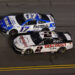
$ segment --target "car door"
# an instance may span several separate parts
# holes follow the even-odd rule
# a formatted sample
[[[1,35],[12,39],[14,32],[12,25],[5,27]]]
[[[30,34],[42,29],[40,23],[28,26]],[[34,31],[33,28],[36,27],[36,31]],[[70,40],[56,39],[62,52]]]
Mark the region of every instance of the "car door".
[[[35,49],[35,53],[39,53],[43,52],[44,47],[43,49],[44,43],[44,41],[43,41],[39,43],[40,44],[36,46]]]
[[[54,39],[46,39],[44,42],[44,47],[47,52],[58,52],[56,51],[60,48],[58,47],[61,46],[61,44],[54,43]]]
[[[44,21],[42,20],[38,20],[37,25],[39,28],[39,30],[42,30],[44,28],[48,28],[48,24]]]
[[[54,48],[52,47],[50,48],[51,43],[52,45],[53,40],[51,39],[47,39],[47,38],[43,40],[36,48],[35,52],[41,53],[45,52],[49,52]]]
[[[42,51],[46,52],[50,52],[54,50],[54,48],[53,39],[47,38],[44,40],[44,50]]]
[[[30,20],[26,26],[29,26],[29,31],[37,31],[38,30],[36,26],[37,22],[36,20],[31,20],[31,22]]]

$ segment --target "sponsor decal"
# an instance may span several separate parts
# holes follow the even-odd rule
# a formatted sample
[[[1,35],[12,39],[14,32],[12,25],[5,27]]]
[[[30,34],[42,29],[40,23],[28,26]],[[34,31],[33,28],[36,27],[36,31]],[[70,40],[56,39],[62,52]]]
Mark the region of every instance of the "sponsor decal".
[[[51,44],[45,45],[45,48],[49,48],[56,47],[62,47],[66,46],[66,43],[61,43],[63,44]]]
[[[23,36],[20,36],[21,39],[25,47],[27,47],[26,41],[25,40]]]

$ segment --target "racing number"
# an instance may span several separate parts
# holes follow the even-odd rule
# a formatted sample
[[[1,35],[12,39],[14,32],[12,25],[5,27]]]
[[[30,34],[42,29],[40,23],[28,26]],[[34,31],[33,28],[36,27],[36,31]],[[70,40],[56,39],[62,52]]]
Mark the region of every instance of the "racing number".
[[[41,51],[43,47],[42,46],[38,46],[35,51],[36,52],[41,52]]]
[[[30,18],[34,19],[36,16],[36,14],[26,14],[25,17],[27,19],[32,19]]]
[[[29,29],[29,27],[25,28],[26,27],[22,27],[20,31],[23,32],[24,32]]]

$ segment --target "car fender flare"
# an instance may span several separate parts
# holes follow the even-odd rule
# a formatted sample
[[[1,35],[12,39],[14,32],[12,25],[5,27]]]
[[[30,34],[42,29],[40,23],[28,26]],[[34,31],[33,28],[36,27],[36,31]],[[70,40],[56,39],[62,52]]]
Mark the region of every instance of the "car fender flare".
[[[29,48],[25,50],[24,54],[28,54],[26,53],[28,50],[32,52],[28,53],[30,54],[34,53],[33,49]]]
[[[13,30],[17,30],[15,31],[20,32],[16,29],[12,29],[6,32],[7,35],[9,35],[9,33]]]
[[[67,49],[65,48],[67,47],[60,47],[58,50],[58,52],[63,54]]]

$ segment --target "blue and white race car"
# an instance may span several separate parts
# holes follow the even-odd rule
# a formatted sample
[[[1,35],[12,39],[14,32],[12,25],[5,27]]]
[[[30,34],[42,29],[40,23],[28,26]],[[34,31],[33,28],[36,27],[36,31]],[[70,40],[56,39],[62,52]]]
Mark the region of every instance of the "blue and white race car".
[[[20,33],[24,33],[34,31],[40,31],[45,29],[46,28],[47,28],[51,31],[55,30],[56,27],[55,26],[54,18],[51,14],[45,15],[47,14],[32,13],[21,13],[23,14],[11,15],[7,16],[0,20],[0,29],[6,33],[8,35],[12,35]]]

